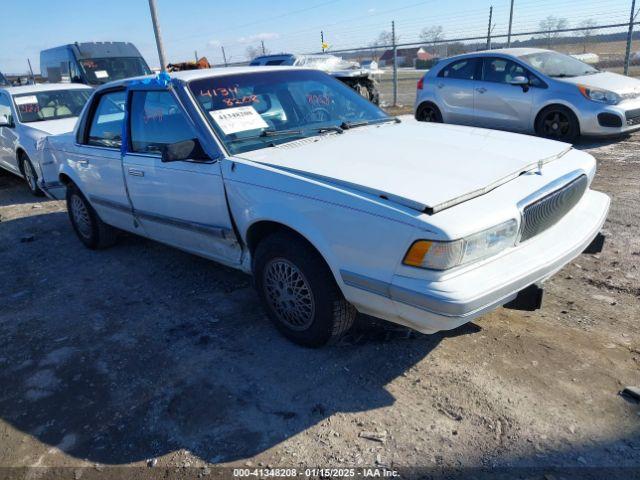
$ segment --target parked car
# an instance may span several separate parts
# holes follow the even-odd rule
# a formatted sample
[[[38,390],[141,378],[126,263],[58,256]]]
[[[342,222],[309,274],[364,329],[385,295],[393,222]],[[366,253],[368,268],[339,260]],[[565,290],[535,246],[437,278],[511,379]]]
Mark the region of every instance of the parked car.
[[[541,290],[535,284],[547,278],[589,247],[598,252],[594,242],[608,213],[609,197],[588,188],[597,168],[593,157],[564,143],[500,132],[396,120],[329,75],[319,71],[281,67],[237,68],[176,72],[169,83],[137,80],[114,82],[98,88],[88,102],[73,133],[49,137],[42,147],[46,162],[45,181],[64,184],[70,220],[80,240],[90,249],[113,245],[118,229],[141,235],[253,274],[258,293],[270,318],[285,336],[303,345],[319,346],[342,335],[351,325],[358,311],[429,333],[457,327],[504,304],[521,309],[538,308]],[[65,191],[44,187],[49,194],[61,199]]]
[[[572,143],[579,135],[600,136],[614,136],[640,129],[640,80],[609,72],[603,72],[575,58],[548,50],[528,48],[515,48],[480,52],[456,56],[440,62],[419,80],[415,105],[415,117],[421,121],[454,123],[537,134],[541,136]]]
[[[110,81],[150,74],[151,70],[142,56],[135,46],[128,42],[77,42],[41,51],[40,56],[41,75],[47,82],[63,82],[82,83],[93,86],[101,85]]]
[[[2,73],[1,71],[0,73],[0,86],[10,86],[10,83]]]
[[[34,195],[43,194],[38,186],[38,179],[42,178],[37,145],[48,135],[65,133],[72,130],[79,114],[90,95],[91,88],[81,85],[57,84],[40,84],[15,87],[0,87],[0,167],[25,179],[29,188]]]
[[[379,104],[379,88],[375,76],[383,73],[376,62],[370,63],[365,67],[357,62],[347,61],[332,54],[299,55],[284,53],[282,54],[267,55],[256,57],[250,62],[250,66],[296,66],[317,69],[325,72],[336,78],[355,90],[362,96],[375,104]]]

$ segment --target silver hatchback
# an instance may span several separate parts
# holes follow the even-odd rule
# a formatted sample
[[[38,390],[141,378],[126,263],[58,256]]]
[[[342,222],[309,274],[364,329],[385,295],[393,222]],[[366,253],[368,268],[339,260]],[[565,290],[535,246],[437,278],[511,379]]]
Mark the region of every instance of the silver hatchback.
[[[416,120],[452,123],[536,134],[561,141],[572,142],[580,135],[597,136],[614,136],[640,129],[640,80],[609,72],[603,72],[570,56],[548,50],[527,48],[514,48],[479,52],[452,57],[439,62],[418,81],[415,111]]]

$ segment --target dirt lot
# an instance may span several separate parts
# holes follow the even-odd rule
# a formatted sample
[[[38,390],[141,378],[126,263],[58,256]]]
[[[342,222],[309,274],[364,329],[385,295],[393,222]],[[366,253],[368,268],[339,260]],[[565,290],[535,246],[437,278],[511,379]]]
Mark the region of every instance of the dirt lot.
[[[640,405],[617,394],[625,385],[640,385],[640,134],[617,143],[579,144],[600,160],[594,187],[612,195],[612,208],[604,230],[609,240],[602,255],[582,255],[547,283],[544,309],[530,314],[501,309],[453,332],[426,336],[364,317],[340,345],[319,350],[302,349],[282,339],[264,316],[248,276],[153,242],[127,235],[110,250],[94,252],[83,248],[71,229],[63,203],[33,199],[19,180],[5,173],[0,178],[0,467],[20,467],[24,470],[0,469],[0,476],[40,477],[43,466],[66,467],[64,478],[77,478],[117,466],[142,466],[125,470],[130,479],[173,466],[188,477],[216,473],[212,464],[248,467],[427,467],[406,475],[450,473],[469,467],[498,468],[512,478],[523,468],[575,467],[574,476],[548,476],[544,478],[585,478],[593,467],[627,467],[616,472],[629,478],[640,474]]]

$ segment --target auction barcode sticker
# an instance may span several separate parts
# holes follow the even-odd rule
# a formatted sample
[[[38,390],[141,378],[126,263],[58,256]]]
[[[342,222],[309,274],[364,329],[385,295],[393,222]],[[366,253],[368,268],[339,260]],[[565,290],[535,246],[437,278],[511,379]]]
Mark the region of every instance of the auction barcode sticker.
[[[227,135],[245,131],[253,130],[263,128],[268,128],[268,125],[252,106],[242,106],[228,109],[216,110],[209,112],[211,116],[216,123],[222,130]]]
[[[95,77],[99,79],[109,78],[108,77],[108,72],[105,70],[96,70],[94,73]]]
[[[17,105],[38,104],[37,96],[33,95],[28,95],[26,96],[14,97],[15,103]]]

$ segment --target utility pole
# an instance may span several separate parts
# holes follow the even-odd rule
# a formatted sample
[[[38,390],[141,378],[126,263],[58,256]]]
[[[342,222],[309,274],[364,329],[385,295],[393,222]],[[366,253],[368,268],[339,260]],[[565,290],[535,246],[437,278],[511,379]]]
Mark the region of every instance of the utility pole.
[[[395,26],[395,21],[392,21],[392,38],[393,60],[393,106],[397,106],[397,83],[398,79],[397,72],[397,54]]]
[[[624,66],[624,75],[628,75],[629,66],[631,54],[631,50],[633,34],[633,30],[635,19],[639,12],[635,12],[635,0],[632,0],[631,7],[630,18],[628,30],[626,49],[625,55]]]
[[[225,67],[229,66],[228,65],[227,59],[225,51],[224,46],[221,46],[222,54]]]
[[[324,34],[322,30],[321,31],[321,44],[323,54],[325,51],[324,44],[325,46],[324,41]]]
[[[157,11],[156,0],[149,0],[149,4],[154,31],[158,53],[160,64],[161,72],[166,72],[166,68],[167,62],[162,39],[158,20]]]
[[[261,42],[262,55],[265,55],[266,54],[264,42],[262,39]]]
[[[195,62],[197,63],[199,59],[198,56],[197,49],[195,52],[194,50]]]
[[[490,6],[489,19],[487,35],[487,38],[486,49],[489,50],[491,49],[491,38],[492,24],[492,20],[493,6]]]
[[[31,79],[32,84],[35,84],[35,78],[29,58],[27,58],[27,60],[29,68]]]
[[[508,49],[511,45],[511,41],[512,25],[513,18],[514,0],[511,0],[510,5],[510,12],[509,21],[508,32],[507,43],[507,47]]]

